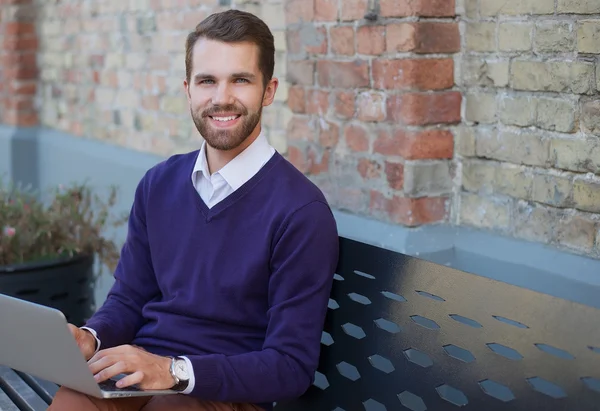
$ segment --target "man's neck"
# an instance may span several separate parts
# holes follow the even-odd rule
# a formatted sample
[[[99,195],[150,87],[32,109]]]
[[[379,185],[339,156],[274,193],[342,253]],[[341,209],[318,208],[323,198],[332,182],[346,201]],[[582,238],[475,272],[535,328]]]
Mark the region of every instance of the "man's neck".
[[[244,141],[244,142],[237,147],[231,150],[219,150],[212,147],[207,144],[206,147],[206,153],[208,168],[211,175],[221,169],[242,152],[256,140],[260,134],[261,130],[260,124],[259,123],[252,133]]]

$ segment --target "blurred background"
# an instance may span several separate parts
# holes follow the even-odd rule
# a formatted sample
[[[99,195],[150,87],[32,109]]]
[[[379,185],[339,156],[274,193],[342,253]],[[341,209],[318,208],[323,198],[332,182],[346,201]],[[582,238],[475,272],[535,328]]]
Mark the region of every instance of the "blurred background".
[[[503,281],[595,305],[600,285],[600,6],[597,0],[253,0],[0,0],[0,176],[41,189],[85,180],[99,192],[114,184],[120,189],[114,213],[129,212],[136,184],[147,169],[173,154],[199,149],[201,140],[191,121],[183,88],[185,36],[208,14],[230,8],[245,9],[263,18],[273,31],[277,50],[276,71],[280,84],[275,103],[264,111],[263,125],[271,144],[323,190],[335,210],[339,234]],[[96,301],[102,301],[113,280],[108,269],[94,288]],[[124,225],[111,233],[120,245],[126,233]]]

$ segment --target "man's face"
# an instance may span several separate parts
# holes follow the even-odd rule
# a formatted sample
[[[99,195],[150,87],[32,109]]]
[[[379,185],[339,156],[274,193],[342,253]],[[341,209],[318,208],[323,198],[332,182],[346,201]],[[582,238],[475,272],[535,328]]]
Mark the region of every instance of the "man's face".
[[[190,81],[183,82],[187,92],[192,118],[199,132],[209,145],[218,150],[233,150],[242,144],[254,131],[258,131],[263,107],[272,103],[277,86],[277,79],[272,79],[265,88],[258,61],[259,55],[259,47],[251,43],[227,43],[201,38],[196,43],[193,49],[192,67]]]

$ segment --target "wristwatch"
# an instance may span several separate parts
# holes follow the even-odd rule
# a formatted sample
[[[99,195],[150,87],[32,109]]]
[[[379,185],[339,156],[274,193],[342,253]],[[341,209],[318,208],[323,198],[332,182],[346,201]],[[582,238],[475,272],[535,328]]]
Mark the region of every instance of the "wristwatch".
[[[178,357],[170,357],[171,359],[170,373],[176,384],[170,389],[177,391],[184,391],[188,386],[190,377],[189,376],[188,369],[186,361],[182,358]]]

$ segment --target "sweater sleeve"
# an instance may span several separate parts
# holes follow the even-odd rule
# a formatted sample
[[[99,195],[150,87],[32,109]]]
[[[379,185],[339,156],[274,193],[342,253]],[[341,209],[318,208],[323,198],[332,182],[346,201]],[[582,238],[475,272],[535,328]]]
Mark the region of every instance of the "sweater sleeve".
[[[271,258],[271,274],[268,286],[269,292],[268,326],[262,350],[231,356],[216,354],[188,356],[193,366],[195,383],[190,395],[212,401],[267,403],[298,397],[305,392],[313,381],[320,353],[320,341],[338,257],[339,242],[335,220],[327,203],[315,201],[296,211],[288,220],[275,238]]]
[[[85,326],[95,330],[103,348],[107,348],[130,343],[143,322],[142,309],[145,304],[159,293],[151,261],[146,227],[145,210],[145,177],[137,186],[128,222],[128,228],[126,240],[121,250],[120,258],[114,274],[115,281],[103,304],[90,319],[86,322]]]

